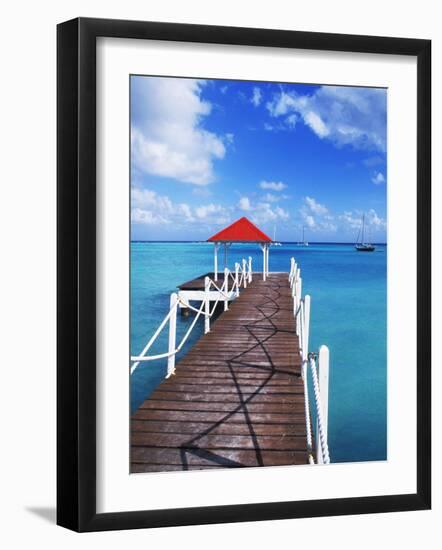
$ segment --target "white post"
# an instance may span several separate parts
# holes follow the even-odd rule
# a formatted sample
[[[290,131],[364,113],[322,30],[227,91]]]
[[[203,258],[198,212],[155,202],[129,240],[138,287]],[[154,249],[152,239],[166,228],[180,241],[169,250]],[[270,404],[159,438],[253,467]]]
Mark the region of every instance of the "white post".
[[[227,299],[228,293],[228,287],[229,271],[227,267],[224,270],[224,294],[225,292],[226,296],[224,296],[224,311],[228,310],[228,297]]]
[[[296,290],[295,295],[296,297],[295,302],[295,306],[296,310],[295,311],[297,310],[300,304],[300,302],[302,298],[302,281],[301,277],[298,277],[295,284],[296,286]],[[299,329],[299,323],[297,322],[296,332],[298,336],[300,334]],[[299,312],[298,314],[298,320],[300,319]]]
[[[268,244],[265,246],[267,247],[266,256],[266,276],[268,276],[269,272],[269,257],[270,245]]]
[[[299,337],[298,336],[299,345],[301,349],[301,357],[304,366],[304,362],[304,327],[303,321],[304,317],[304,303],[301,301],[299,304],[299,309],[297,319],[297,329]]]
[[[327,346],[323,345],[319,348],[318,367],[319,389],[321,399],[323,426],[323,430],[326,443],[328,439],[328,406],[329,384],[329,350]],[[319,435],[318,423],[317,421],[316,430],[317,449],[316,450],[317,462],[321,464],[324,463],[322,448]]]
[[[239,263],[235,263],[235,279],[236,293],[236,297],[240,296],[239,295]]]
[[[214,280],[217,281],[218,279],[218,251],[219,243],[214,242]]]
[[[293,257],[292,257],[290,261],[290,269],[289,278],[290,286],[292,286],[294,277],[295,261]]]
[[[308,355],[309,337],[309,331],[310,315],[311,299],[309,295],[306,295],[304,301],[304,347],[303,352],[306,360]]]
[[[248,277],[248,282],[251,283],[252,281],[252,257],[249,256],[248,261],[248,272],[249,276]]]
[[[169,332],[168,353],[172,355],[168,356],[167,373],[167,378],[175,373],[175,353],[171,354],[176,349],[176,331],[177,309],[178,296],[177,293],[172,293],[170,297],[170,309],[173,311],[169,320]]]
[[[205,276],[205,330],[204,328],[205,334],[209,332],[210,332],[210,278]]]
[[[265,244],[261,246],[263,254],[263,280],[266,281],[266,246]]]
[[[245,259],[243,258],[242,262],[243,278],[243,282],[244,288],[247,288],[247,263]]]

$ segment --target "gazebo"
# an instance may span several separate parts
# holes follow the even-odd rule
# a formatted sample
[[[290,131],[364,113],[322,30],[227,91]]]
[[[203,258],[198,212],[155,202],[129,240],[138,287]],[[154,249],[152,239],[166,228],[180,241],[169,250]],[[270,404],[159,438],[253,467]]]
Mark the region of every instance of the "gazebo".
[[[255,243],[260,245],[263,253],[263,280],[265,280],[268,273],[269,261],[268,261],[270,245],[273,241],[246,217],[242,217],[230,225],[220,231],[207,240],[214,243],[214,277],[216,281],[218,277],[218,250],[222,245],[224,249],[224,262],[226,268],[227,260],[227,250],[230,245],[236,243]]]

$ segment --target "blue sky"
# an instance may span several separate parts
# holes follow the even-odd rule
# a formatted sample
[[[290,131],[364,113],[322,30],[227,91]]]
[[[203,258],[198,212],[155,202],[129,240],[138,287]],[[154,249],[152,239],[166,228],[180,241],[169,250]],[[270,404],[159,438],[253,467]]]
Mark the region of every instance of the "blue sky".
[[[277,240],[296,241],[301,239],[303,225],[308,241],[354,242],[360,225],[361,215],[365,212],[372,242],[386,242],[386,113],[387,91],[383,89],[233,81],[131,76],[131,212],[133,240],[205,240],[214,233],[242,216],[246,216],[272,237],[275,230]]]

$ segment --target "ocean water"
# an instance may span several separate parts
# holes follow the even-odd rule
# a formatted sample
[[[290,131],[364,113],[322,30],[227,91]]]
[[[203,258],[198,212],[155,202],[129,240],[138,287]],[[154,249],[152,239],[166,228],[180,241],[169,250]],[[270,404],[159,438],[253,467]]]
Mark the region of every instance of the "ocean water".
[[[311,295],[310,351],[317,350],[323,343],[330,348],[329,428],[329,448],[332,462],[383,460],[387,459],[386,398],[387,363],[386,358],[386,288],[387,246],[377,245],[374,253],[359,253],[350,244],[311,244],[308,248],[286,243],[270,250],[270,271],[289,271],[290,259],[293,255],[302,270],[303,294]],[[132,242],[131,247],[131,352],[134,356],[140,352],[168,311],[170,294],[175,291],[177,285],[213,269],[213,245],[205,243]],[[134,412],[163,379],[166,371],[166,360],[141,363],[131,378],[131,408]],[[231,247],[228,253],[228,267],[233,268],[235,262],[251,255],[254,270],[262,271],[262,253],[257,245],[238,244]],[[196,326],[178,358],[188,351],[203,332],[203,319]],[[192,317],[177,316],[177,341],[183,336],[192,321]],[[166,329],[151,349],[152,353],[167,352],[168,336]]]

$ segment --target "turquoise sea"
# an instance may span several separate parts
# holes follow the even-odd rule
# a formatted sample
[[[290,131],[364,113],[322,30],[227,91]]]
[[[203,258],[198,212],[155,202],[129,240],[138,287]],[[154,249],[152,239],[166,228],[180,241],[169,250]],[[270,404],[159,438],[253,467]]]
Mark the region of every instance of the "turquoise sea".
[[[386,285],[387,250],[386,245],[377,245],[374,253],[357,253],[351,244],[312,244],[308,247],[301,247],[291,243],[284,243],[279,247],[272,247],[270,251],[270,271],[289,271],[290,259],[293,255],[301,269],[303,293],[311,296],[310,350],[317,350],[322,343],[330,348],[329,443],[331,462],[383,460],[387,459],[386,398],[387,365],[386,360]],[[177,285],[213,269],[213,245],[209,243],[165,242],[131,242],[131,352],[134,356],[140,352],[168,311],[170,294],[175,291]],[[166,360],[141,363],[131,378],[131,407],[134,412],[163,379],[166,369]],[[235,261],[252,256],[254,270],[262,271],[262,253],[257,245],[237,244],[229,248],[228,267],[233,268]],[[197,325],[181,353],[181,357],[202,334],[203,324],[202,320]],[[167,328],[151,349],[152,354],[167,351]],[[177,316],[178,341],[192,321],[192,317]]]

